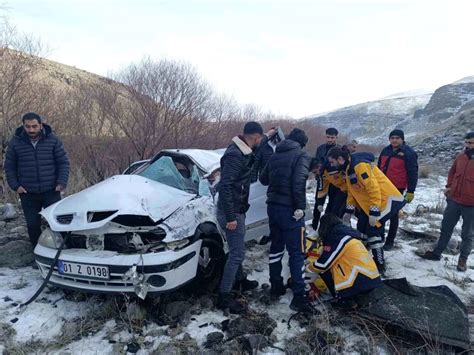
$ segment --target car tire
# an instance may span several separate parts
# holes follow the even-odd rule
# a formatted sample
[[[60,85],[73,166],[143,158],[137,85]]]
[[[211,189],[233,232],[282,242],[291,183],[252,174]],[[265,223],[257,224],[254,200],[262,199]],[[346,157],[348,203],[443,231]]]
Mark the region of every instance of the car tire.
[[[225,253],[221,244],[214,239],[208,238],[204,238],[201,245],[197,270],[196,277],[192,284],[198,287],[193,288],[197,291],[208,292],[214,292],[217,288],[221,279],[225,262]]]

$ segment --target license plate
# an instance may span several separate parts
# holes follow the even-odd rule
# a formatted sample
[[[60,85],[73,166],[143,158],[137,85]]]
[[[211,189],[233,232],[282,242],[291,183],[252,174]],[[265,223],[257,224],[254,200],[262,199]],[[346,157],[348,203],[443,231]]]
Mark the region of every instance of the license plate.
[[[58,272],[61,274],[68,275],[81,276],[91,278],[105,279],[109,280],[109,270],[108,266],[102,266],[96,265],[75,263],[62,261],[58,261]]]

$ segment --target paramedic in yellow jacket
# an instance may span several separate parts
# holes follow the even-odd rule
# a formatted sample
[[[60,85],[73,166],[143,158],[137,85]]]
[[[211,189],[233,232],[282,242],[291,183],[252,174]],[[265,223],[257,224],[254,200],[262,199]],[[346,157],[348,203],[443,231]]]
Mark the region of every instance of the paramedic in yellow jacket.
[[[370,255],[365,247],[359,239],[361,234],[356,230],[343,224],[342,220],[333,214],[325,214],[321,219],[321,224],[319,230],[319,235],[322,239],[323,243],[323,251],[320,257],[313,263],[307,266],[307,271],[320,273],[321,278],[323,279],[334,297],[347,300],[359,294],[368,292],[373,289],[382,285],[379,273],[373,259]]]
[[[331,165],[345,172],[348,195],[346,206],[346,213],[343,219],[346,223],[350,223],[351,215],[355,213],[358,218],[357,229],[366,235],[376,263],[379,270],[382,274],[385,272],[385,265],[383,253],[383,229],[382,224],[400,210],[406,203],[405,199],[399,191],[375,164],[375,156],[371,153],[355,153],[351,155],[346,151],[334,148],[329,154],[328,159]]]

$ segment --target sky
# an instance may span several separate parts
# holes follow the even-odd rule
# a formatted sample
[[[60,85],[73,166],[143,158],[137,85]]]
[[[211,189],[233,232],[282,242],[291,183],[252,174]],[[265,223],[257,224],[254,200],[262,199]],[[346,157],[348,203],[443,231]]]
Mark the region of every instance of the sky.
[[[158,60],[165,58],[190,63],[218,92],[234,97],[240,104],[255,104],[263,110],[299,118],[385,97],[399,92],[417,89],[435,89],[440,86],[474,74],[473,18],[474,1],[469,0],[196,0],[5,0],[8,18],[20,31],[33,34],[49,47],[49,59],[105,76],[147,56]]]

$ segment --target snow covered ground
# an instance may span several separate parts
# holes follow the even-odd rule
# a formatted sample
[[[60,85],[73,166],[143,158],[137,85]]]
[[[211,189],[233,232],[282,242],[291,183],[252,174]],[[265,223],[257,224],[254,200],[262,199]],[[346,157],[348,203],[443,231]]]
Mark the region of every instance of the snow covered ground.
[[[42,283],[38,270],[28,267],[18,269],[0,268],[0,353],[5,350],[27,353],[47,351],[52,354],[110,354],[132,352],[134,343],[139,345],[138,354],[147,354],[154,351],[163,352],[162,344],[182,344],[193,339],[193,344],[202,347],[209,333],[221,330],[220,323],[229,318],[235,320],[236,316],[225,316],[220,311],[202,306],[200,312],[195,312],[184,326],[173,327],[155,322],[148,309],[148,314],[134,304],[120,303],[114,299],[95,296],[66,295],[60,290],[46,289],[36,301],[19,313],[17,305],[27,300]],[[426,261],[415,255],[414,251],[431,245],[427,241],[406,236],[400,233],[394,250],[386,253],[388,269],[387,277],[394,278],[406,277],[412,284],[422,286],[447,285],[471,308],[474,304],[474,264],[472,260],[467,273],[456,272],[457,255],[444,254],[442,261]],[[414,201],[404,209],[401,226],[407,229],[428,232],[438,236],[444,201],[442,190],[445,184],[445,177],[420,180]],[[288,328],[288,320],[294,314],[288,307],[292,296],[290,291],[278,301],[268,302],[263,299],[266,291],[261,289],[248,296],[249,307],[255,312],[266,312],[277,323],[272,335],[275,341],[271,347],[266,347],[262,353],[280,353],[298,336],[307,330],[305,324],[294,320]],[[257,280],[262,284],[268,283],[268,245],[262,246],[257,244],[249,246],[245,265],[249,272],[249,277]],[[344,339],[344,352],[356,352],[365,351],[357,345],[365,342],[360,333],[341,323],[334,332]],[[452,245],[456,246],[460,239],[460,223],[455,230]],[[284,273],[288,275],[287,264],[284,259]],[[193,307],[199,300],[189,299]],[[471,339],[474,332],[471,318]],[[376,352],[385,352],[383,346]],[[308,232],[313,233],[309,227]]]

